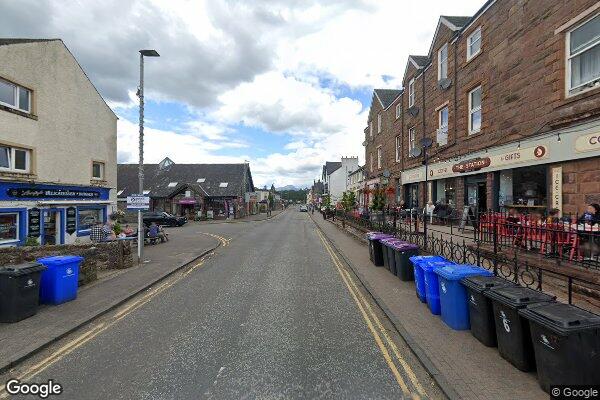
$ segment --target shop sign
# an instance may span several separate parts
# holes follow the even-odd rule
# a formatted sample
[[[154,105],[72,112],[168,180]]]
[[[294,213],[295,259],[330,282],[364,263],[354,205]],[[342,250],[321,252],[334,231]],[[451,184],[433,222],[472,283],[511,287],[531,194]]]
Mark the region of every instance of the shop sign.
[[[492,164],[495,166],[499,166],[515,164],[530,161],[540,160],[548,157],[548,150],[546,146],[540,145],[539,146],[521,149],[515,151],[504,153],[493,157]]]
[[[408,183],[421,180],[424,178],[421,170],[416,170],[418,171],[411,171],[404,173],[403,172],[403,177],[402,181]]]
[[[33,187],[24,187],[20,188],[12,188],[7,190],[8,197],[23,199],[96,199],[100,197],[100,193],[96,191],[61,189],[58,188],[54,189],[41,189]]]
[[[576,139],[575,144],[575,150],[580,153],[585,152],[596,151],[600,151],[600,133],[594,133],[590,134],[582,135]]]
[[[428,174],[430,178],[436,178],[451,175],[452,173],[452,169],[451,165],[440,166],[436,165],[432,166],[430,164]]]
[[[150,199],[149,196],[141,194],[133,194],[127,197],[127,209],[132,210],[149,210]]]
[[[559,216],[562,212],[562,167],[553,167],[551,170],[552,181],[551,192],[551,196],[552,208],[555,208],[559,210]]]
[[[475,171],[491,166],[491,160],[488,156],[484,158],[477,158],[464,161],[454,165],[453,164],[452,171],[456,173],[462,173]]]
[[[41,232],[40,231],[40,222],[41,212],[39,208],[32,208],[28,210],[28,236],[33,237],[39,237]]]
[[[66,208],[66,232],[69,234],[73,234],[76,230],[76,208],[74,207],[70,207]]]

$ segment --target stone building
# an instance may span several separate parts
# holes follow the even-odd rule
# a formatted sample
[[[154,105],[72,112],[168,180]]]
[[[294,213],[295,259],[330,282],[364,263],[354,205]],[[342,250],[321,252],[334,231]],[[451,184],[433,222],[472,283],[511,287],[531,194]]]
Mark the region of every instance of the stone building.
[[[116,190],[117,117],[105,102],[76,60],[60,39],[0,39],[0,198],[0,246],[12,246],[22,244],[28,239],[41,244],[65,244],[88,240],[91,226],[95,221],[104,221],[116,206]]]

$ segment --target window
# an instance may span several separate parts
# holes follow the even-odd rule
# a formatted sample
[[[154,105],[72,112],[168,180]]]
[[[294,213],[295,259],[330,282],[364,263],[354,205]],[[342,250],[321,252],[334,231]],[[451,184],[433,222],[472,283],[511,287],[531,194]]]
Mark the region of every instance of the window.
[[[402,105],[403,104],[399,103],[396,105],[395,112],[396,119],[400,118],[402,113]]]
[[[381,114],[378,114],[377,119],[377,133],[381,133],[382,129],[382,118]]]
[[[77,208],[78,215],[77,220],[78,224],[77,226],[78,232],[85,232],[90,230],[92,226],[105,221],[103,217],[104,213],[104,208]]]
[[[395,139],[395,145],[396,151],[395,156],[396,162],[399,162],[401,157],[401,137],[399,134]]]
[[[467,39],[467,61],[468,61],[478,54],[481,50],[481,27],[478,27]]]
[[[206,179],[204,178],[198,178],[197,181],[197,183],[204,183]]]
[[[120,190],[117,192],[117,196],[121,196],[123,194],[124,190]]]
[[[369,122],[369,129],[370,135],[372,138],[373,134],[373,124],[372,120],[370,121]]]
[[[30,170],[30,150],[5,146],[0,146],[0,171],[14,172],[23,173],[28,173]]]
[[[177,186],[178,182],[170,182],[168,185],[169,188],[172,188]]]
[[[31,108],[31,91],[23,87],[16,85],[4,80],[0,79],[0,104],[29,113]]]
[[[410,107],[414,106],[415,102],[415,95],[414,78],[410,80],[409,85],[409,107]]]
[[[409,133],[409,154],[410,156],[410,151],[414,149],[416,146],[416,129],[417,128],[413,127],[411,128],[410,128],[408,133]]]
[[[447,78],[448,68],[448,44],[445,44],[438,52],[438,80],[446,79]]]
[[[588,90],[600,82],[600,13],[598,15],[567,33],[566,37],[567,43],[567,80],[568,94],[573,94]]]
[[[18,241],[20,236],[19,227],[19,213],[0,213],[0,243]]]
[[[148,195],[150,192],[150,190],[143,190],[143,194],[146,195]]]
[[[104,178],[104,163],[100,162],[93,162],[92,165],[92,178],[94,179],[103,180]]]
[[[377,148],[377,168],[380,169],[382,168],[382,147],[380,146],[378,147]]]
[[[373,167],[373,163],[374,159],[373,157],[373,153],[371,153],[370,156],[370,171],[372,172],[374,168]]]
[[[220,188],[226,188],[228,186],[228,182],[221,182],[219,185]]]
[[[446,106],[438,111],[438,123],[439,128],[438,132],[437,141],[439,145],[447,145],[448,127],[448,107]]]
[[[469,94],[469,134],[478,133],[481,129],[481,125],[482,113],[481,109],[482,97],[482,90],[481,86],[480,86],[473,90]]]

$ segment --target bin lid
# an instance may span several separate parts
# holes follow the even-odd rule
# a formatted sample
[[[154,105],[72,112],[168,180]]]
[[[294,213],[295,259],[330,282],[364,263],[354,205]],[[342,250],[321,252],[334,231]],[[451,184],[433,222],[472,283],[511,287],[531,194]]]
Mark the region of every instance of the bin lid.
[[[475,276],[466,277],[461,280],[461,282],[463,285],[479,293],[486,290],[496,287],[512,286],[516,286],[515,283],[499,277],[495,276]]]
[[[444,257],[438,256],[412,256],[408,259],[414,264],[420,264],[427,261],[447,261]]]
[[[445,260],[447,261],[426,261],[420,264],[421,268],[425,271],[434,271],[440,268],[442,268],[447,266],[454,265],[455,264],[450,261]]]
[[[561,334],[588,329],[600,328],[600,316],[572,305],[554,302],[556,303],[547,303],[537,304],[518,311],[519,313],[529,320],[534,321],[555,332]]]
[[[415,244],[409,243],[403,242],[405,243],[395,243],[392,247],[399,251],[403,251],[418,250],[419,248],[419,246]]]
[[[555,297],[530,288],[518,286],[507,286],[505,287],[493,288],[484,292],[486,296],[503,304],[509,306],[516,308],[523,308],[531,304],[554,301]]]
[[[45,270],[46,268],[45,266],[37,262],[25,262],[25,263],[9,265],[4,266],[0,267],[0,275],[19,276],[41,271]]]
[[[47,266],[55,266],[73,263],[82,261],[83,257],[79,256],[69,255],[62,256],[53,256],[37,259],[38,262],[43,264]]]
[[[467,264],[455,264],[453,265],[448,265],[441,268],[436,269],[435,273],[444,278],[448,280],[459,280],[466,277],[479,275],[480,276],[492,276],[493,273],[478,266]]]
[[[365,237],[368,239],[372,238],[371,237],[371,236],[379,234],[383,234],[382,232],[374,231],[370,231],[366,233],[365,232]]]

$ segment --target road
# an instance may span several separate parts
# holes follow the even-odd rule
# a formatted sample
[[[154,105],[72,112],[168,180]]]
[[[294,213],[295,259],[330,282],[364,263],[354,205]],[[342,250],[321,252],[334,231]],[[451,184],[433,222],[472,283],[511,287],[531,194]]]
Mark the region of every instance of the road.
[[[319,232],[307,213],[289,210],[268,221],[231,224],[197,225],[198,235],[212,235],[223,243],[215,252],[180,274],[58,343],[2,377],[4,381],[17,376],[24,382],[45,382],[50,379],[61,384],[64,390],[59,399],[193,399],[284,398],[288,399],[321,398],[443,398],[442,394],[356,278]]]

